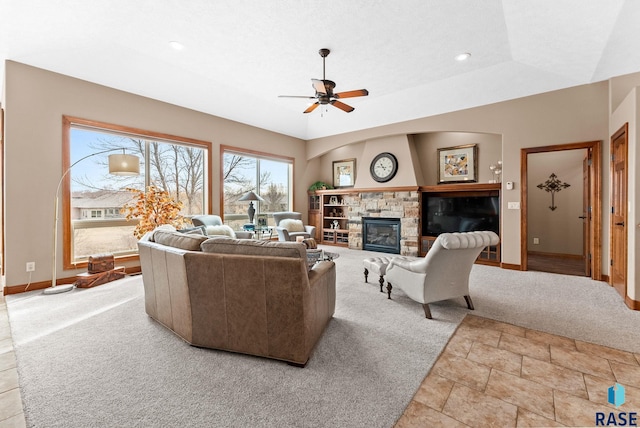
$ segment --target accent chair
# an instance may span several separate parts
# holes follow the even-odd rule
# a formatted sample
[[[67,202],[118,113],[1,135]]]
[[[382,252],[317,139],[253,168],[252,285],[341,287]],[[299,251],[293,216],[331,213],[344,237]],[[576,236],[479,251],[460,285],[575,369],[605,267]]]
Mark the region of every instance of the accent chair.
[[[414,260],[400,257],[391,259],[386,271],[387,291],[391,299],[391,289],[395,286],[401,289],[412,299],[422,304],[426,318],[432,319],[429,303],[464,296],[469,310],[474,309],[469,292],[469,277],[473,264],[483,249],[488,246],[498,245],[499,241],[498,235],[491,231],[476,231],[459,233],[443,233],[438,236],[424,258]]]
[[[297,237],[301,236],[304,238],[315,238],[315,234],[316,226],[304,225],[302,222],[302,215],[298,212],[275,212],[273,215],[274,221],[278,235],[279,241],[296,241]]]
[[[251,232],[245,231],[234,231],[228,226],[224,225],[220,216],[216,215],[197,215],[190,218],[194,226],[203,226],[205,229],[205,234],[210,236],[213,235],[226,235],[233,238],[244,239],[250,239],[254,236]]]

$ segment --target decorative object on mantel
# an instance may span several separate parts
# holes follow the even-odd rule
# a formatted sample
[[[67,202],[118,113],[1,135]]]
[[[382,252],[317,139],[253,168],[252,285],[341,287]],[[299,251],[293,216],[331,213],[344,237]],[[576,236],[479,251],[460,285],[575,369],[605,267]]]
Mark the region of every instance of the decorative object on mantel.
[[[334,185],[336,188],[353,187],[355,183],[356,173],[355,175],[356,167],[356,162],[355,158],[353,159],[347,159],[333,162],[333,169]]]
[[[500,183],[501,181],[502,166],[502,162],[503,161],[499,160],[494,164],[490,164],[489,168],[492,172],[495,178],[491,180],[490,179],[490,183]]]
[[[551,206],[548,208],[553,211],[557,208],[554,201],[554,197],[555,193],[560,191],[570,186],[571,185],[558,179],[555,173],[552,173],[547,181],[536,186],[541,189],[551,193]]]
[[[333,189],[333,186],[322,181],[317,181],[311,185],[308,189],[310,191]]]
[[[437,149],[438,153],[438,184],[447,183],[472,182],[477,182],[477,157],[478,149],[476,144],[464,145]]]

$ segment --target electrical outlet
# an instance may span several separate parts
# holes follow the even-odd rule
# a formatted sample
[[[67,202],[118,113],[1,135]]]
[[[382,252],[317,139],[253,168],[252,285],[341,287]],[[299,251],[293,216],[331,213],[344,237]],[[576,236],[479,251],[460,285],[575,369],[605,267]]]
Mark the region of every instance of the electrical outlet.
[[[520,202],[508,202],[508,209],[516,209],[516,210],[520,209]]]
[[[537,244],[541,243],[539,242],[539,238],[535,237],[537,238],[533,238],[533,244],[537,245]]]
[[[32,272],[36,270],[35,266],[35,262],[27,262],[26,265],[26,272]]]

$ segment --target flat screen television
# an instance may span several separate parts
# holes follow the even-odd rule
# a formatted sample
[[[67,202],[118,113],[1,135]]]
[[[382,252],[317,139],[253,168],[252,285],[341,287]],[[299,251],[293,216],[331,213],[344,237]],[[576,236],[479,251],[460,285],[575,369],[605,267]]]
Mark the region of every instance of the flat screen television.
[[[423,193],[422,212],[422,236],[437,236],[442,233],[449,232],[462,232],[484,230],[492,231],[499,234],[499,220],[500,204],[498,195],[474,196],[454,196]]]

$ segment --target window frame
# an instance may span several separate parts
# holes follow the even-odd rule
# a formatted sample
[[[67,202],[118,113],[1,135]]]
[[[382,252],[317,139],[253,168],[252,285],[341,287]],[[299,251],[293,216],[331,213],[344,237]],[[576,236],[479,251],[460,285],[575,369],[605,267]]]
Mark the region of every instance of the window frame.
[[[205,198],[204,211],[211,212],[212,208],[212,199],[210,195],[212,187],[212,146],[211,142],[125,126],[71,116],[63,115],[62,120],[62,174],[70,168],[71,133],[71,127],[92,128],[98,131],[167,142],[168,143],[174,142],[180,144],[198,147],[206,150],[205,160],[206,164],[205,177],[207,181],[203,190]],[[62,219],[62,235],[63,269],[68,270],[88,267],[88,261],[81,261],[77,262],[73,260],[72,249],[71,200],[71,173],[64,177],[61,191]],[[116,260],[120,262],[135,261],[139,260],[139,254],[116,256]]]
[[[295,158],[293,157],[264,152],[227,145],[220,145],[220,173],[219,177],[220,183],[220,215],[224,223],[224,157],[225,153],[234,153],[240,155],[244,155],[267,160],[284,161],[291,164],[291,185],[290,192],[291,196],[290,211],[294,211],[295,203]]]

